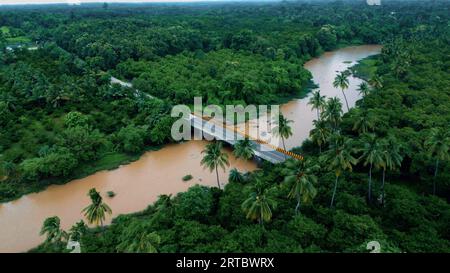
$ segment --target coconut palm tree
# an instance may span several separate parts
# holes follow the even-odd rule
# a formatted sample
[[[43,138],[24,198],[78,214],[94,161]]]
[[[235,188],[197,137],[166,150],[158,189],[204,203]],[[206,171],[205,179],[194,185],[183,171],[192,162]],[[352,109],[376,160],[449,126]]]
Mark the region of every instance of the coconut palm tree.
[[[46,239],[45,242],[48,243],[58,243],[62,241],[63,239],[67,239],[67,233],[63,230],[60,227],[60,219],[58,216],[57,216],[46,218],[41,229],[40,234],[41,235],[46,235]]]
[[[95,188],[91,188],[88,194],[91,200],[91,204],[82,210],[82,211],[90,224],[91,224],[95,223],[98,227],[98,225],[103,226],[103,221],[104,221],[106,217],[106,213],[111,214],[112,214],[112,210],[111,209],[107,204],[102,201],[102,199],[101,195],[97,192]]]
[[[368,82],[361,82],[363,83],[359,84],[358,89],[356,89],[360,92],[358,93],[362,96],[363,102],[364,104],[365,102],[365,98],[370,92],[370,88],[368,84],[366,83]]]
[[[450,157],[449,151],[450,147],[450,133],[448,132],[448,128],[432,128],[424,143],[427,150],[429,156],[435,159],[435,167],[433,183],[433,194],[436,195],[436,180],[438,173],[439,165],[440,161],[448,160]]]
[[[376,75],[375,75],[369,80],[369,84],[376,89],[381,89],[383,86],[382,82],[382,78],[380,76]]]
[[[156,210],[165,214],[169,215],[173,212],[174,206],[174,204],[172,198],[172,194],[167,195],[165,194],[159,196],[157,201],[155,204]]]
[[[282,140],[282,144],[285,151],[286,149],[285,142],[285,138],[286,139],[293,135],[292,130],[292,129],[289,124],[293,122],[292,120],[289,120],[285,118],[282,114],[280,114],[279,121],[277,125],[274,129],[274,135],[276,136],[280,136]]]
[[[272,217],[272,210],[276,205],[275,201],[267,194],[265,190],[259,187],[255,191],[251,192],[249,197],[244,201],[242,205],[242,209],[246,214],[246,218],[252,220],[258,220],[259,225],[263,226],[264,222],[270,221]]]
[[[308,104],[311,105],[312,109],[317,111],[317,120],[320,120],[320,112],[324,107],[326,103],[325,96],[323,96],[320,94],[320,90],[318,90],[313,92]]]
[[[332,198],[330,204],[330,208],[333,206],[337,189],[339,177],[346,171],[352,171],[353,165],[357,165],[357,159],[354,158],[352,154],[355,150],[352,140],[343,136],[339,134],[336,134],[330,137],[330,145],[329,150],[324,153],[321,159],[327,164],[327,169],[335,172],[335,183],[333,191]]]
[[[254,155],[254,146],[252,142],[247,138],[246,138],[242,140],[238,140],[234,146],[234,149],[233,154],[234,154],[236,158],[242,158],[245,160],[250,160]]]
[[[286,163],[286,168],[284,171],[285,177],[284,182],[292,188],[288,195],[288,198],[294,198],[298,201],[295,210],[297,215],[300,211],[301,203],[308,203],[312,201],[316,195],[317,191],[314,185],[317,183],[317,178],[313,173],[319,169],[320,169],[319,165],[313,163],[308,159],[304,160],[288,160]]]
[[[204,155],[203,159],[201,161],[201,166],[202,164],[205,168],[209,168],[211,172],[215,169],[218,187],[219,189],[221,188],[219,178],[218,171],[218,167],[221,167],[224,171],[226,166],[230,166],[229,165],[228,155],[226,153],[222,152],[222,143],[220,142],[215,142],[208,144],[202,152]]]
[[[392,171],[396,169],[401,166],[401,161],[402,163],[403,158],[400,153],[400,148],[402,147],[398,144],[397,140],[392,134],[382,141],[382,145],[385,164],[381,166],[383,171],[382,176],[382,181],[381,192],[382,190],[381,201],[384,206],[385,198],[385,174],[387,169]]]
[[[152,231],[153,227],[151,223],[145,221],[131,220],[118,236],[118,242],[120,242],[116,245],[116,249],[118,252],[133,253],[156,253],[161,240],[160,236],[156,232]]]
[[[363,134],[368,132],[369,130],[374,129],[375,123],[374,125],[374,120],[373,116],[369,111],[365,110],[361,110],[357,109],[354,113],[356,113],[356,116],[355,121],[353,125],[352,130],[358,132],[359,134]]]
[[[70,228],[69,233],[69,238],[73,241],[79,241],[81,238],[86,232],[88,228],[84,221],[82,220],[81,220],[78,222]]]
[[[230,171],[229,176],[229,180],[230,182],[241,183],[244,181],[244,176],[235,168],[234,168]]]
[[[136,234],[136,237],[129,241],[124,241],[126,242],[126,246],[124,246],[124,252],[129,253],[158,253],[157,248],[160,244],[161,240],[160,236],[155,232],[143,232]],[[121,244],[117,247],[120,249]]]
[[[328,121],[330,125],[334,132],[337,132],[339,128],[339,125],[342,119],[342,104],[339,98],[333,97],[334,98],[329,98],[325,106],[324,110],[322,114],[324,119]]]
[[[385,158],[382,146],[380,142],[377,138],[375,134],[365,134],[362,138],[362,146],[359,150],[362,154],[359,160],[363,160],[364,167],[365,166],[369,165],[369,169],[368,192],[368,201],[371,202],[372,182],[372,174],[373,168],[377,169],[385,167]]]
[[[348,78],[349,74],[344,72],[342,72],[336,76],[334,80],[333,85],[336,88],[340,88],[344,97],[346,103],[347,111],[349,111],[349,107],[348,103],[344,90],[348,88],[349,86],[349,82]]]
[[[331,134],[331,132],[328,126],[326,121],[322,120],[314,120],[313,123],[314,127],[310,132],[310,136],[313,142],[317,144],[319,147],[319,153],[322,153],[322,145],[327,142],[327,141]]]

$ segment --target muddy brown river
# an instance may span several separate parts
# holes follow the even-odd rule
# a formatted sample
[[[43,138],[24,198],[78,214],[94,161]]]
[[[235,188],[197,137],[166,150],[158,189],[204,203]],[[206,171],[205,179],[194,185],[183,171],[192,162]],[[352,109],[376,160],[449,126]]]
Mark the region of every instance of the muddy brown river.
[[[105,202],[109,204],[113,212],[112,217],[122,214],[139,211],[144,209],[162,194],[175,194],[186,190],[191,186],[197,184],[209,186],[216,186],[215,174],[203,169],[200,165],[202,151],[206,145],[206,141],[192,141],[184,143],[169,145],[158,151],[148,152],[137,161],[111,171],[102,171],[82,179],[76,180],[63,185],[50,186],[42,192],[30,194],[11,202],[0,204],[0,252],[24,252],[37,245],[45,239],[38,234],[45,218],[56,215],[60,217],[62,228],[66,230],[76,222],[84,218],[80,211],[90,203],[87,193],[89,189],[95,187],[104,197]],[[322,94],[328,97],[337,96],[343,100],[341,91],[334,88],[332,84],[337,71],[342,71],[353,65],[359,60],[380,52],[381,47],[376,45],[348,47],[327,53],[306,63],[305,67],[312,73],[314,82],[319,85]],[[316,114],[307,104],[309,97],[302,99],[293,100],[281,107],[283,114],[288,118],[294,121],[292,125],[294,135],[285,142],[288,148],[300,145],[307,137],[312,125],[312,120],[316,118]],[[231,154],[231,150],[227,150],[230,160],[230,167],[225,171],[220,172],[221,183],[225,182],[230,168],[236,168],[244,172],[256,169],[256,165],[251,161],[236,160]],[[350,76],[350,85],[346,93],[350,106],[354,105],[359,96],[356,90],[361,80]],[[186,182],[182,182],[182,177],[187,174],[192,174],[193,180]],[[106,197],[106,191],[114,191],[117,195],[113,198]],[[111,221],[111,217],[107,217],[107,223]]]

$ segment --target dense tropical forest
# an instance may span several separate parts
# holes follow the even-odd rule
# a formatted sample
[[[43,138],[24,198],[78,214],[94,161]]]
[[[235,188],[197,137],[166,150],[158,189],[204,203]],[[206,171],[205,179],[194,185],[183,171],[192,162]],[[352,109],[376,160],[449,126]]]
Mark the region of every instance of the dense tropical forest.
[[[266,162],[256,171],[244,174],[232,169],[225,189],[196,186],[176,196],[162,196],[144,211],[115,218],[111,225],[103,226],[104,218],[111,210],[95,188],[88,192],[92,202],[82,213],[87,217],[67,231],[62,230],[57,215],[43,222],[42,233],[48,239],[33,252],[65,252],[68,239],[80,241],[84,252],[366,252],[366,242],[377,240],[382,244],[384,252],[450,252],[450,154],[450,51],[449,2],[390,1],[380,6],[369,6],[362,1],[301,2],[174,5],[89,5],[78,7],[56,6],[45,8],[0,8],[0,114],[0,201],[14,200],[24,194],[135,160],[144,152],[170,143],[171,107],[177,103],[192,104],[194,96],[202,96],[208,104],[264,104],[304,95],[311,83],[311,74],[301,65],[326,51],[349,45],[382,43],[382,54],[364,60],[350,70],[337,74],[334,84],[345,93],[350,73],[367,80],[358,88],[363,96],[348,113],[342,114],[347,102],[313,93],[310,103],[318,113],[310,138],[293,150],[306,160],[291,160],[275,165]],[[213,142],[206,147],[202,164],[212,170],[227,164],[228,159],[220,142]],[[253,157],[249,142],[244,140],[234,147],[234,154],[246,161]],[[282,138],[291,136],[290,121],[282,118],[279,131]],[[130,81],[139,91],[110,82],[112,76]],[[89,229],[86,223],[98,226]]]

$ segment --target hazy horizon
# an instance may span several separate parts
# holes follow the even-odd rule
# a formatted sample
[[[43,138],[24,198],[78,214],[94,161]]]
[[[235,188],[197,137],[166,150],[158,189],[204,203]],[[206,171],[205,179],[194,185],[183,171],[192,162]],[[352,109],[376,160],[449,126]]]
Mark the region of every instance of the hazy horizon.
[[[102,0],[0,0],[0,5],[17,5],[40,4],[66,4],[64,3],[75,5],[73,4],[94,3],[102,3],[106,2],[111,3],[140,3],[173,2],[201,2],[212,1],[216,2],[221,1],[228,1],[226,0],[106,0],[108,1]],[[231,1],[245,1],[243,0],[228,0]]]

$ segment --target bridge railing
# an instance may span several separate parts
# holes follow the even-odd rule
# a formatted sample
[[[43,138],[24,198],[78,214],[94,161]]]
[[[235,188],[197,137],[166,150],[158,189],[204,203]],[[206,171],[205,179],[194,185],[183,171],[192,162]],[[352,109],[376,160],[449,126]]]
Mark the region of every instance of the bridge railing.
[[[231,127],[225,123],[223,124],[219,124],[218,122],[214,122],[217,124],[243,136],[246,138],[251,139],[256,142],[260,144],[262,144],[268,146],[277,151],[298,160],[302,160],[305,158],[304,157],[295,153],[286,150],[276,146],[268,142],[252,136],[244,132],[239,131],[235,126]],[[194,116],[206,121],[211,121],[211,119],[206,117],[196,115],[195,113],[190,113]]]

